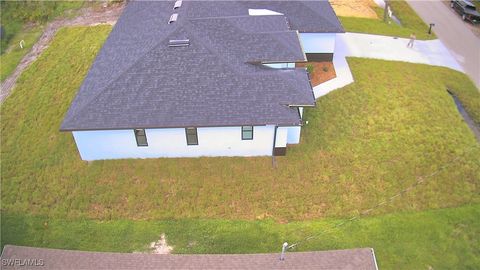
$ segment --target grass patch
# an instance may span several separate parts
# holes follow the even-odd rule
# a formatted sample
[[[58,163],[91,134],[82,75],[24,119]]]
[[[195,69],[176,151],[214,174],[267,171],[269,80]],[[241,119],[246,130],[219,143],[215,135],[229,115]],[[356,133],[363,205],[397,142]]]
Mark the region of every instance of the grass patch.
[[[320,221],[295,222],[287,224],[279,224],[271,221],[183,220],[155,221],[134,221],[120,220],[114,221],[70,220],[54,219],[2,213],[2,246],[8,244],[82,250],[128,252],[146,250],[149,243],[158,240],[162,233],[166,233],[168,244],[173,245],[175,253],[244,253],[279,252],[283,242],[295,243],[311,235],[316,235],[343,220],[328,219]],[[339,228],[332,233],[325,234],[299,245],[296,251],[340,249],[363,247],[370,247],[374,248],[380,269],[460,269],[475,269],[480,267],[480,205],[471,205],[457,208],[420,212],[400,213],[362,219]]]
[[[474,5],[475,4],[477,11],[480,10],[480,0],[473,0]]]
[[[31,1],[21,0],[19,1],[0,1],[2,16],[0,16],[2,29],[2,38],[0,44],[0,60],[1,64],[0,71],[0,81],[2,82],[13,72],[20,61],[30,50],[42,33],[43,26],[46,22],[50,21],[59,16],[72,16],[79,9],[84,6],[84,1]],[[21,40],[25,40],[25,45],[22,50],[19,45]]]
[[[400,0],[398,1],[390,1],[393,13],[401,22],[401,26],[392,21],[386,24],[383,20],[383,9],[378,7],[373,8],[378,14],[378,19],[361,18],[351,17],[338,17],[347,32],[367,33],[380,35],[393,36],[408,38],[412,33],[416,33],[417,39],[424,40],[437,39],[433,32],[430,36],[427,32],[428,30],[428,26],[405,1]]]
[[[24,29],[16,34],[10,41],[11,46],[7,52],[0,55],[0,61],[1,65],[0,70],[0,81],[4,81],[15,69],[21,60],[30,50],[36,42],[40,36],[42,32],[42,26],[35,26]],[[23,39],[25,43],[23,50],[19,44]]]
[[[367,59],[349,59],[356,83],[319,99],[317,108],[305,111],[309,125],[303,128],[302,144],[289,149],[287,157],[277,159],[278,168],[273,170],[270,158],[200,158],[96,161],[89,163],[81,161],[71,134],[59,132],[59,126],[94,57],[110,30],[109,25],[89,28],[79,27],[60,30],[47,50],[23,73],[10,97],[3,104],[1,114],[2,210],[12,212],[63,218],[126,219],[211,218],[236,219],[260,219],[268,217],[281,221],[301,220],[324,217],[345,217],[372,206],[413,183],[417,177],[430,174],[456,157],[462,155],[450,169],[441,171],[428,183],[378,213],[385,213],[401,210],[417,210],[458,206],[468,202],[479,202],[480,152],[475,138],[458,113],[453,101],[445,89],[453,81],[469,79],[464,75],[444,68],[415,64]],[[462,153],[473,147],[477,147],[466,154]]]
[[[2,15],[0,18],[4,33],[0,45],[1,55],[12,45],[12,39],[20,33],[27,23],[42,24],[59,16],[64,15],[67,11],[71,12],[80,8],[84,5],[84,1],[33,1],[21,0],[19,1],[0,1],[1,11],[2,9]]]

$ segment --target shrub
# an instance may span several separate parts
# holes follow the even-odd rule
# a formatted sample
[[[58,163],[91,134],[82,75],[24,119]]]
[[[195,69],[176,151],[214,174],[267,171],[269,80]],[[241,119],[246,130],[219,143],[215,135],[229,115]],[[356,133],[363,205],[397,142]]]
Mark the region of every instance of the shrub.
[[[306,66],[307,70],[310,74],[313,73],[314,69],[314,65],[312,64],[307,64]]]

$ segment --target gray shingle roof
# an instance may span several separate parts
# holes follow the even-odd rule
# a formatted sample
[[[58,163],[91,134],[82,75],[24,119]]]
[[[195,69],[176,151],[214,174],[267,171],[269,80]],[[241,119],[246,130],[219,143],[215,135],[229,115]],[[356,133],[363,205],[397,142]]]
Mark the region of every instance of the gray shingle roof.
[[[283,13],[288,20],[291,28],[297,30],[302,33],[304,32],[313,33],[343,33],[344,30],[336,15],[328,1],[324,0],[314,1],[298,1],[294,0],[292,1],[281,0],[279,1],[242,1],[241,3],[248,8],[255,9],[269,9],[278,12]]]
[[[43,266],[3,266],[2,269],[104,269],[221,269],[334,269],[377,270],[373,250],[369,248],[312,252],[297,252],[287,253],[284,261],[279,261],[279,254],[259,254],[213,255],[169,255],[90,252],[16,246],[5,245],[2,255],[2,262],[9,262],[14,259],[24,260],[31,259],[43,260]]]
[[[305,2],[288,2],[198,1],[184,2],[181,8],[172,11],[173,2],[167,1],[130,2],[99,53],[65,117],[61,130],[83,130],[141,128],[259,125],[271,124],[282,125],[299,125],[301,120],[296,109],[287,105],[315,105],[315,100],[305,69],[280,70],[268,68],[254,63],[259,62],[291,62],[306,61],[299,40],[297,30],[314,31],[341,31],[332,27],[339,23],[329,4],[321,1],[316,4]],[[248,16],[248,8],[267,8],[271,5],[286,16]],[[190,39],[190,45],[186,47],[168,47],[169,39]],[[177,22],[166,24],[173,11],[179,14]],[[323,12],[325,17],[319,16]]]
[[[189,7],[186,12],[189,18],[209,17],[236,16],[248,15],[248,9],[267,9],[284,14],[290,25],[291,29],[301,32],[318,33],[343,33],[344,30],[331,6],[327,0],[304,1],[296,0],[248,1],[244,0],[236,1],[195,1],[189,3]]]

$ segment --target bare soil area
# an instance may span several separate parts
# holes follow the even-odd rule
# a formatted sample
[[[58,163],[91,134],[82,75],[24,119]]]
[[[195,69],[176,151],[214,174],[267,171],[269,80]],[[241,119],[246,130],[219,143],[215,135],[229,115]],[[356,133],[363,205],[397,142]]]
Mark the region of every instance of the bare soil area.
[[[377,4],[371,0],[330,0],[331,5],[338,16],[351,17],[374,18],[378,18],[377,14],[373,9]]]
[[[309,62],[305,63],[300,63],[296,64],[296,67],[308,67],[306,66],[311,65],[313,66],[313,70],[310,74],[310,77],[313,88],[314,87],[322,83],[332,79],[336,77],[336,73],[332,62]]]

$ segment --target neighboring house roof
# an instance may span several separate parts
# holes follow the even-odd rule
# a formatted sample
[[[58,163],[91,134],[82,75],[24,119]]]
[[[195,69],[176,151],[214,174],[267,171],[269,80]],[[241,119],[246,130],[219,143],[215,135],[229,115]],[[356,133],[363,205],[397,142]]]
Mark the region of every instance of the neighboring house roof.
[[[338,22],[328,2],[319,1],[315,4],[295,1],[281,4],[272,2],[214,1],[184,1],[179,9],[173,10],[173,2],[159,1],[134,1],[129,3],[96,58],[64,120],[60,130],[94,130],[111,129],[259,125],[300,125],[301,121],[297,109],[287,105],[316,105],[307,72],[303,69],[278,70],[254,64],[261,62],[301,62],[306,60],[298,38],[298,33],[292,25],[300,27],[305,30],[316,28],[320,31]],[[248,16],[248,8],[267,7],[272,5],[286,16]],[[189,47],[169,47],[169,40],[189,39]],[[167,23],[172,13],[178,13],[177,22]],[[326,17],[319,16],[316,12],[325,12]],[[321,26],[324,20],[328,22]]]
[[[211,255],[161,255],[157,254],[90,252],[28,247],[5,245],[2,255],[2,269],[122,269],[126,270],[131,269],[348,269],[377,270],[376,262],[373,250],[369,248],[311,252],[293,252],[285,254],[285,260],[279,261],[279,253],[261,254]],[[43,262],[43,266],[5,266],[5,262],[10,262],[18,258],[22,262],[28,259],[39,264]]]

